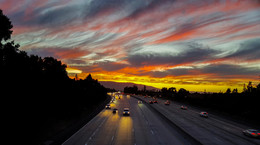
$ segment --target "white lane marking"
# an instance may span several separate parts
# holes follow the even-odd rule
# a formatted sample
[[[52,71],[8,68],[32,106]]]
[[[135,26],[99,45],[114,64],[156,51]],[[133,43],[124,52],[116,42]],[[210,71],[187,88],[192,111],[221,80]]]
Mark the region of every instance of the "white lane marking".
[[[107,119],[107,118],[103,120],[96,130],[95,130],[86,143],[86,144],[94,137],[96,133],[104,123]]]
[[[111,141],[113,141],[114,137],[115,136],[112,136]]]
[[[220,142],[223,142],[218,138],[216,137],[214,138]]]
[[[154,132],[151,130],[150,130],[153,135],[154,135]]]
[[[92,123],[96,118],[98,118],[99,115],[105,111],[102,111],[99,113],[86,124],[75,133],[69,138],[64,142],[63,141],[62,145],[64,144],[69,140],[75,136],[77,135],[75,134],[77,134],[84,129],[87,125]],[[86,143],[86,145],[87,145],[87,144]]]

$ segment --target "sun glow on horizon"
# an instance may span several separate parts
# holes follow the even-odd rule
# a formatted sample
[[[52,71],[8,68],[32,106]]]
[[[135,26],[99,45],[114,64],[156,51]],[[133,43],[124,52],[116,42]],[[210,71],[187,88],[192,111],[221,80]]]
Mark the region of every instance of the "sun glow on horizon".
[[[164,87],[168,88],[173,87],[175,87],[178,91],[181,87],[189,91],[196,92],[224,92],[229,88],[232,90],[236,88],[237,88],[239,93],[243,91],[244,84],[246,84],[250,81],[252,80],[248,79],[239,80],[235,79],[230,79],[229,83],[225,81],[227,80],[222,81],[215,79],[209,80],[205,80],[201,78],[194,79],[193,76],[186,76],[182,78],[166,77],[162,78],[158,78],[147,76],[141,76],[129,75],[117,73],[113,73],[113,74],[109,72],[110,73],[91,73],[92,77],[97,80],[100,81],[118,82],[121,83],[133,83],[138,84],[155,87],[156,88],[161,89]],[[87,73],[80,73],[82,74],[77,74],[79,78],[84,79],[89,74]],[[258,84],[255,80],[254,84]],[[70,78],[73,78],[72,74]]]

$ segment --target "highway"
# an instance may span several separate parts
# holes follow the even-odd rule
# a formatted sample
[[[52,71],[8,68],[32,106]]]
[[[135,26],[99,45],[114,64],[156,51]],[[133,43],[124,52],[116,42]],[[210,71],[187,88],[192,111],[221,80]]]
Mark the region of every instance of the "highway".
[[[207,110],[203,110],[190,106],[185,110],[180,109],[181,105],[186,105],[179,103],[173,102],[168,106],[164,104],[165,100],[158,99],[159,104],[148,104],[158,111],[171,120],[175,124],[181,128],[195,138],[201,143],[205,145],[260,145],[260,139],[251,138],[243,135],[242,131],[246,129],[252,128],[252,126],[239,123],[229,119],[216,115],[214,115],[209,112],[209,118],[204,118],[199,116],[199,112],[204,111],[208,112]],[[146,97],[140,96],[136,96],[136,97],[148,102],[154,99]]]
[[[145,104],[138,104],[138,100],[132,97],[123,95],[122,99],[114,101],[111,105],[112,109],[105,109],[102,111],[95,117],[77,132],[64,142],[63,145],[193,145],[198,143],[193,141],[190,137],[185,135],[160,116],[152,110]],[[128,107],[130,108],[130,116],[123,116],[123,108]],[[112,112],[113,107],[118,109],[118,113],[114,114]]]

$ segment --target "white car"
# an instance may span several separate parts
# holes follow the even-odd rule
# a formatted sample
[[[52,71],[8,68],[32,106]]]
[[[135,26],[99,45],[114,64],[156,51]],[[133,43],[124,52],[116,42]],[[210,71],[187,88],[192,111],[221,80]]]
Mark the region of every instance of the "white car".
[[[208,118],[208,113],[206,112],[200,112],[200,116],[203,117]]]
[[[254,129],[246,129],[248,130],[244,130],[243,133],[244,135],[256,138],[260,138],[260,132],[258,130]]]
[[[124,116],[129,116],[130,115],[130,111],[129,108],[124,108],[123,113]]]

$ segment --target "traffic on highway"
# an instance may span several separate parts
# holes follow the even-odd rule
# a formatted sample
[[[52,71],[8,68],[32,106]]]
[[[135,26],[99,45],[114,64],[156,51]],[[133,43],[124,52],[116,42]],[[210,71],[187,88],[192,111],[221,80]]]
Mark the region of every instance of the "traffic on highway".
[[[136,98],[144,101],[157,111],[166,116],[173,123],[180,128],[185,132],[189,134],[198,141],[202,144],[206,145],[210,145],[214,144],[219,145],[260,145],[260,132],[249,124],[245,124],[236,122],[235,121],[215,114],[211,114],[206,111],[196,107],[190,106],[189,107],[185,105],[180,103],[167,100],[160,99],[148,96],[133,96]],[[151,104],[152,100],[156,100],[159,102],[156,104]]]
[[[105,144],[114,145],[191,145],[198,144],[209,145],[255,145],[260,144],[259,133],[256,129],[250,129],[250,126],[243,125],[220,117],[209,113],[204,110],[202,110],[167,100],[155,99],[151,97],[128,95],[124,95],[120,93],[111,93],[112,98],[110,103],[106,105],[104,109],[95,117],[83,127],[63,143],[63,145],[107,145]]]

